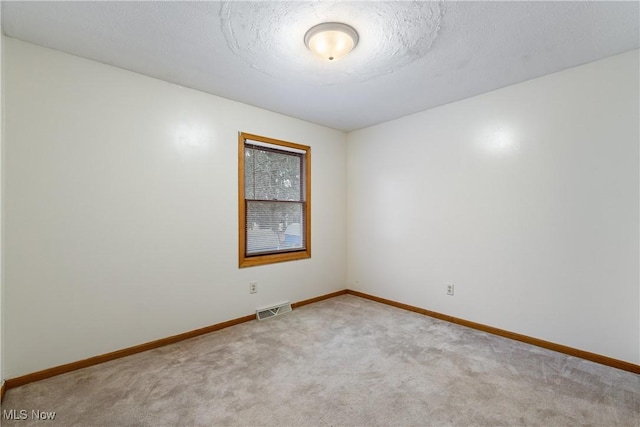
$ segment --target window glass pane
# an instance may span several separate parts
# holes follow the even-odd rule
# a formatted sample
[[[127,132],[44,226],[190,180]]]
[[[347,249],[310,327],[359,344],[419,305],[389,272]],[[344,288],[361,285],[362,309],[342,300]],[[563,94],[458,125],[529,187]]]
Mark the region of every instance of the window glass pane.
[[[245,198],[257,200],[269,200],[300,201],[304,199],[301,190],[301,174],[302,156],[294,153],[277,152],[261,147],[254,147],[246,146],[245,151]]]
[[[300,249],[305,247],[304,236],[304,216],[303,203],[297,202],[282,202],[248,201],[246,206],[246,216],[247,220],[246,227],[247,238],[246,253],[251,254],[265,252],[284,251],[294,249]]]
[[[253,153],[253,149],[245,147],[244,172],[244,177],[245,199],[254,199],[254,182]]]

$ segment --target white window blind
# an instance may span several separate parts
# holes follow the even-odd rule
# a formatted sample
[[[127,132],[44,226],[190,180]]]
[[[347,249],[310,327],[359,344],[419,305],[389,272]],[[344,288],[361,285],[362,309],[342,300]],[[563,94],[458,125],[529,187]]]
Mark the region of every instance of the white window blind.
[[[305,191],[305,152],[300,150],[288,150],[284,147],[247,140],[244,147],[244,192],[246,219],[245,228],[246,238],[245,251],[247,256],[301,250],[306,249],[305,234],[305,211],[307,207]]]

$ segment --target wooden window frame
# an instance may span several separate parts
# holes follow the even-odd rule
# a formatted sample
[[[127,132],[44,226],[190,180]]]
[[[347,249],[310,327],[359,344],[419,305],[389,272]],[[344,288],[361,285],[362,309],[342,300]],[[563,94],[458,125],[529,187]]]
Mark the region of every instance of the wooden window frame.
[[[311,147],[257,135],[243,132],[239,132],[238,137],[238,206],[239,268],[249,267],[310,258],[311,254]],[[247,255],[246,250],[247,241],[246,218],[245,179],[245,145],[249,141],[255,141],[281,147],[286,152],[287,148],[304,151],[304,208],[305,228],[301,231],[305,237],[305,248],[285,252],[251,255]]]

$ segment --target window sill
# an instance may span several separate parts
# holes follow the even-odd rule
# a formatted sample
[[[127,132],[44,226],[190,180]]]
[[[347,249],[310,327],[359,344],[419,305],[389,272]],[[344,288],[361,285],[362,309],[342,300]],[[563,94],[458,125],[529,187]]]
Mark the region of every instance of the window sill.
[[[240,268],[250,267],[269,264],[311,258],[311,253],[309,249],[307,250],[273,254],[252,256],[248,257],[241,257],[239,265]]]

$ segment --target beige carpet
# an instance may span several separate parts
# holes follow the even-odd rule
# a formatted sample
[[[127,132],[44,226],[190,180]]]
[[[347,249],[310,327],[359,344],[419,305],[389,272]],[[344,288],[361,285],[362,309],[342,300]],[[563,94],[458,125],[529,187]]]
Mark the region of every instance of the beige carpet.
[[[296,309],[290,314],[260,322],[253,321],[187,341],[9,390],[4,401],[2,426],[216,426],[220,425],[351,426],[393,425],[460,426],[506,426],[529,425],[552,426],[638,426],[640,418],[640,376],[354,297],[346,295]],[[53,421],[33,421],[32,410],[57,413]],[[25,411],[28,420],[13,421],[5,419],[10,410]]]

